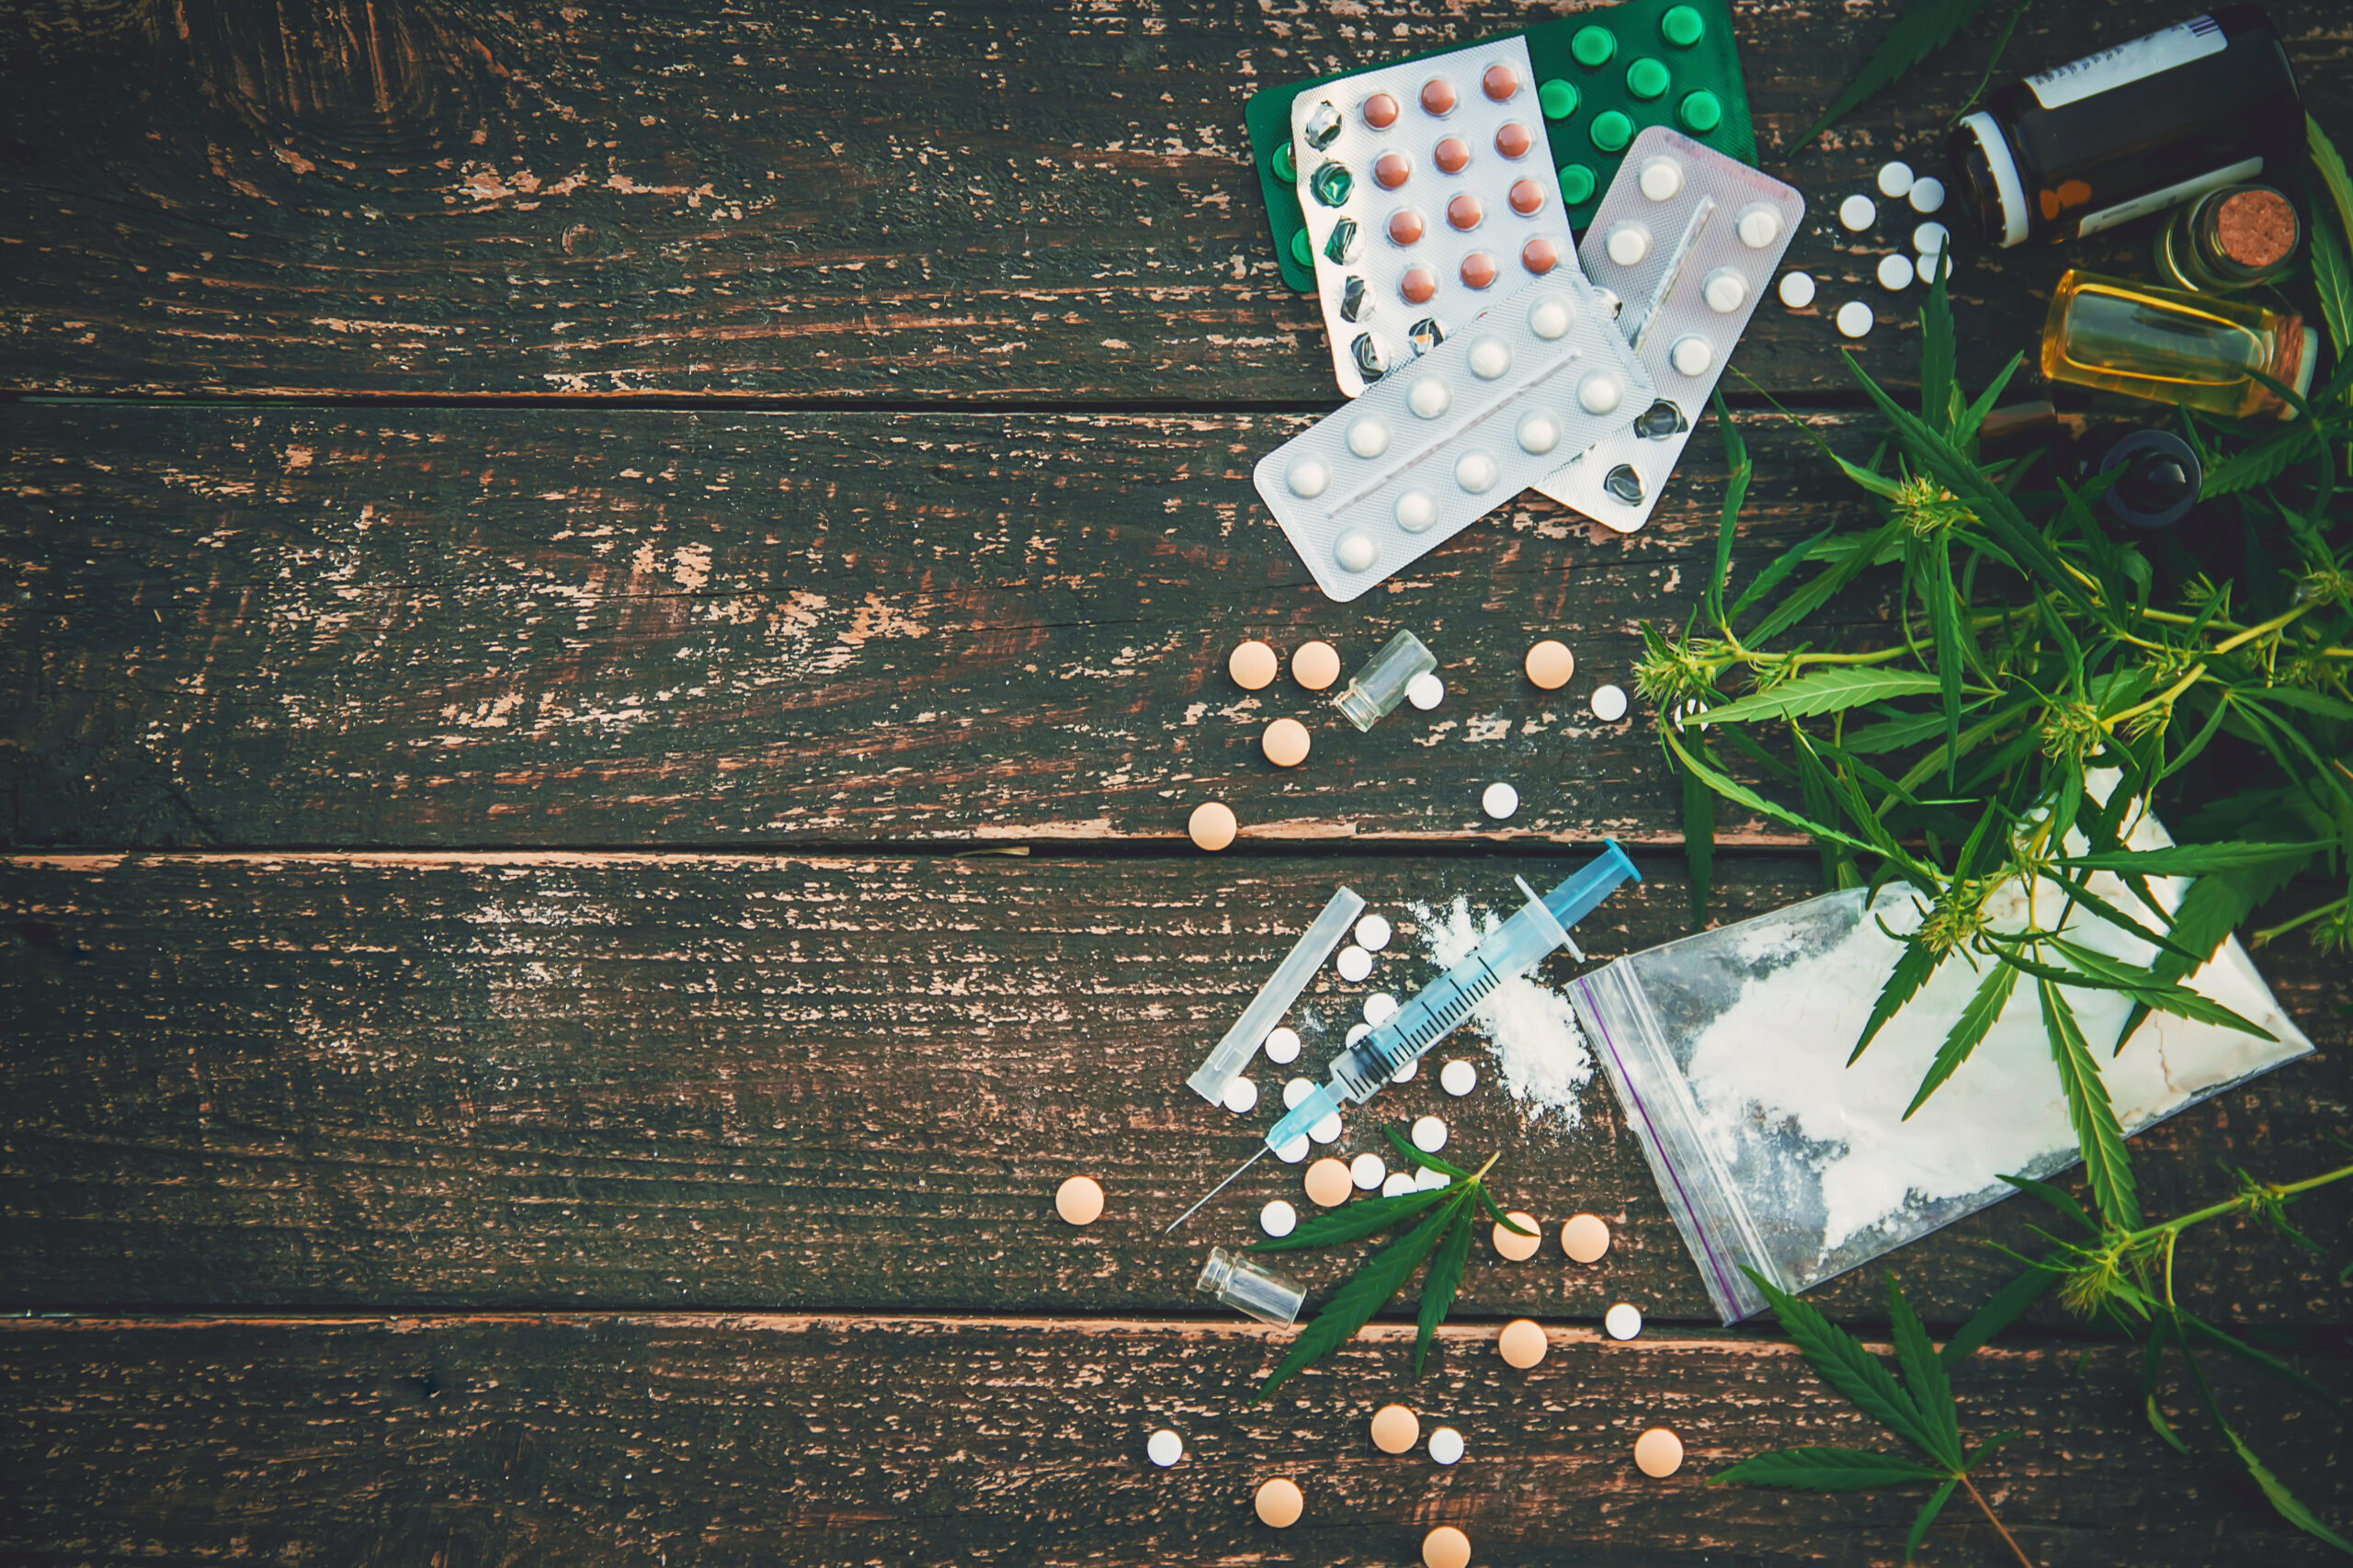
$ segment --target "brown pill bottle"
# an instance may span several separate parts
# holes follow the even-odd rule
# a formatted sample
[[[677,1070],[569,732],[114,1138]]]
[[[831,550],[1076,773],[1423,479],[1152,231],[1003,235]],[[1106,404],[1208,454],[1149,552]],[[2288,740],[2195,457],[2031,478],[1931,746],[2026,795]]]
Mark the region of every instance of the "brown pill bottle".
[[[1987,242],[2006,248],[2032,239],[2055,243],[2093,234],[2227,186],[2266,176],[2280,180],[2295,166],[2304,143],[2304,117],[2292,70],[2275,28],[2257,5],[2232,5],[2003,87],[1954,130],[1947,147],[1965,206]]]

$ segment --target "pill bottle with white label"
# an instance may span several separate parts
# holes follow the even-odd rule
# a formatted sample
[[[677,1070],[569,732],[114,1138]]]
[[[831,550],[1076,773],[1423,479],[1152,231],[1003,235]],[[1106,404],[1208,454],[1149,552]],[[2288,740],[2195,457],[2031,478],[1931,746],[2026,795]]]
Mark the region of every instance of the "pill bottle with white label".
[[[2304,142],[2304,118],[2292,70],[2277,32],[2260,6],[2234,4],[2004,87],[1960,122],[1947,146],[1966,205],[1987,241],[2007,248],[2031,238],[2055,243],[2096,233],[2229,185],[2265,176],[2279,180],[2295,165]]]

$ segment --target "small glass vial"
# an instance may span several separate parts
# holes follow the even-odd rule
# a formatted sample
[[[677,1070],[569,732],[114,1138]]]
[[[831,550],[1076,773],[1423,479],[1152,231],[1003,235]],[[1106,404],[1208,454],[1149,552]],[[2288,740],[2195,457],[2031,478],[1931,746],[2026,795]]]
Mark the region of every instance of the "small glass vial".
[[[1433,653],[1410,631],[1401,631],[1384,644],[1334,700],[1342,714],[1360,731],[1369,731],[1377,721],[1397,708],[1415,676],[1436,670],[1437,661]]]
[[[2258,372],[2304,395],[2310,387],[2318,348],[2317,335],[2298,317],[2248,304],[2071,270],[2058,280],[2040,346],[2040,369],[2048,379],[2239,418],[2265,413],[2291,417],[2291,406],[2252,373]]]
[[[1298,1284],[1260,1266],[1254,1259],[1232,1254],[1222,1247],[1213,1247],[1197,1284],[1198,1291],[1214,1295],[1222,1302],[1251,1317],[1279,1327],[1294,1324],[1303,1303],[1305,1292]]]
[[[2177,210],[2160,233],[2154,247],[2158,279],[2171,287],[2209,293],[2234,292],[2266,282],[2284,269],[2296,254],[2302,238],[2300,218],[2292,202],[2281,192],[2266,185],[2234,185],[2209,193],[2186,209]]]

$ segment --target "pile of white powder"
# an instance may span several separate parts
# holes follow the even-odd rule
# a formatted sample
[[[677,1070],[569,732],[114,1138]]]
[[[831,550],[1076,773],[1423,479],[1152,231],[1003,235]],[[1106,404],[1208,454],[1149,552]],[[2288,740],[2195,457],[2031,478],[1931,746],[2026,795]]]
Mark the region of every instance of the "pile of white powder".
[[[1582,1121],[1581,1092],[1593,1079],[1594,1062],[1569,1001],[1530,974],[1507,980],[1472,1013],[1470,1025],[1490,1036],[1496,1075],[1507,1093],[1531,1112],[1550,1116],[1559,1126],[1574,1128]],[[1481,922],[1472,917],[1466,897],[1457,896],[1450,908],[1441,911],[1422,904],[1411,904],[1428,956],[1445,970],[1469,955],[1484,937],[1499,928],[1505,916],[1491,913]]]

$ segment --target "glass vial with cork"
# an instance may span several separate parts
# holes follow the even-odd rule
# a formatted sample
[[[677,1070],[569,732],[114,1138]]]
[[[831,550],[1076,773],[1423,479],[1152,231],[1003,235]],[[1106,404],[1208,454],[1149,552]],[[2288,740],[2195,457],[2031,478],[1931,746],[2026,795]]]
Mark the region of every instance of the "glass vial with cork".
[[[2302,239],[2301,222],[2294,205],[2285,194],[2267,185],[2245,184],[2216,189],[2174,213],[2159,233],[2154,252],[2158,279],[2169,286],[2206,293],[2228,293],[2262,284],[2279,274],[2295,256]]]
[[[2070,269],[2058,280],[2040,345],[2040,369],[2052,380],[2238,418],[2265,413],[2291,417],[2293,408],[2257,375],[2291,387],[2301,398],[2309,391],[2318,350],[2318,335],[2297,316],[2247,304]]]
[[[2008,248],[2032,239],[2055,243],[2093,234],[2227,186],[2294,168],[2304,143],[2303,112],[2292,70],[2277,31],[2257,5],[2227,5],[2188,21],[2004,86],[1960,123],[1947,143],[1963,203],[1988,242]]]

